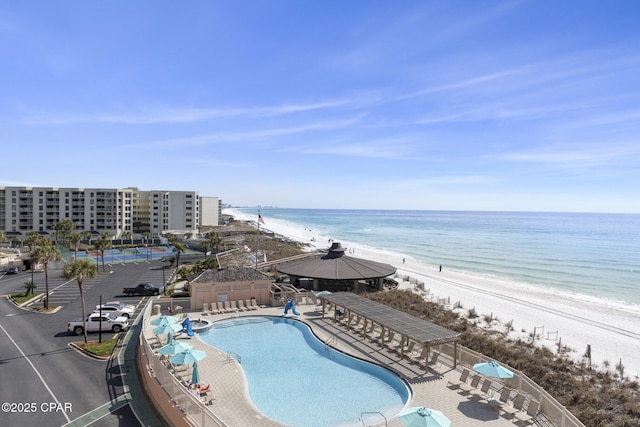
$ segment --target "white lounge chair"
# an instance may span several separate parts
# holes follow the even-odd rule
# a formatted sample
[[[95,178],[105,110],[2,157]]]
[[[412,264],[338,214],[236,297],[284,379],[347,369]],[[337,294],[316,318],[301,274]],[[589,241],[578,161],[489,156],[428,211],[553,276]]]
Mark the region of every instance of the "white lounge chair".
[[[498,400],[488,400],[488,404],[493,407],[497,408],[499,410],[504,406],[508,406],[508,404],[510,396],[512,390],[507,387],[503,387],[499,396]]]
[[[514,416],[517,423],[527,424],[531,423],[538,413],[539,405],[538,401],[531,400],[527,408],[526,412],[517,412]]]
[[[237,309],[233,308],[230,301],[226,301],[225,300],[224,305],[225,312],[230,313],[237,312]]]
[[[492,382],[491,380],[485,379],[480,389],[475,389],[470,392],[471,396],[475,398],[479,398],[480,400],[484,399],[488,400],[490,397],[490,389]]]
[[[416,351],[412,352],[409,356],[410,362],[418,364],[427,363],[426,360],[429,354],[429,349],[427,346],[423,346],[418,353],[418,351]]]
[[[524,404],[525,398],[522,394],[518,394],[515,399],[513,403],[513,406],[507,405],[506,405],[501,408],[504,413],[508,415],[512,415],[513,416],[522,410]]]
[[[463,369],[463,370],[460,376],[459,380],[452,380],[448,381],[447,385],[448,387],[450,386],[454,388],[459,388],[462,384],[466,384],[466,382],[470,373],[471,372],[467,369]]]
[[[228,312],[227,311],[225,307],[223,302],[217,302],[217,307],[218,311],[220,314]]]
[[[220,314],[223,312],[219,310],[217,306],[217,303],[212,302],[210,306],[210,313],[215,315],[216,314]]]
[[[459,386],[459,391],[463,394],[471,393],[471,392],[477,388],[481,379],[480,375],[475,375],[472,380],[470,384],[464,383]]]
[[[256,299],[251,299],[251,307],[255,308],[256,310],[260,308],[260,307],[257,303]]]

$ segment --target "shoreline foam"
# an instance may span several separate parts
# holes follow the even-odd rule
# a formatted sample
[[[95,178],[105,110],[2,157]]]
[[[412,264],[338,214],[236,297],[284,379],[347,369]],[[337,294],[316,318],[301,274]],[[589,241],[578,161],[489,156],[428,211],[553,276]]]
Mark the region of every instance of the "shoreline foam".
[[[505,331],[507,322],[512,322],[512,329],[509,334],[513,339],[531,340],[530,334],[537,332],[536,344],[545,346],[557,354],[559,341],[571,350],[566,355],[577,361],[581,360],[587,346],[591,344],[592,366],[614,372],[621,359],[626,377],[637,378],[640,373],[640,307],[606,302],[520,283],[516,283],[496,277],[485,277],[466,272],[448,270],[446,266],[440,273],[437,266],[430,266],[411,258],[397,253],[364,246],[341,240],[336,236],[323,236],[286,221],[263,217],[265,224],[260,227],[319,250],[325,250],[329,245],[329,239],[339,240],[348,251],[348,256],[364,258],[390,264],[397,268],[398,277],[409,276],[423,282],[425,289],[431,290],[427,299],[448,299],[451,305],[462,304],[456,311],[465,315],[472,307],[478,315],[478,322],[485,327]],[[256,222],[255,216],[231,209],[224,211],[239,220]],[[488,326],[483,320],[486,315],[498,320]]]

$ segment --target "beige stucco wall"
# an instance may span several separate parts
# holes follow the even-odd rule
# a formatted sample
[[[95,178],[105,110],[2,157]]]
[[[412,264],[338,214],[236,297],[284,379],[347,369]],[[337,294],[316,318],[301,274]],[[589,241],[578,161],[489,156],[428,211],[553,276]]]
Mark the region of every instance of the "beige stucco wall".
[[[270,296],[271,280],[265,280],[263,281],[240,282],[196,283],[190,285],[191,300],[192,308],[196,310],[202,309],[204,303],[209,304],[227,300],[232,301],[245,300],[255,298],[258,305],[266,305],[270,304]]]

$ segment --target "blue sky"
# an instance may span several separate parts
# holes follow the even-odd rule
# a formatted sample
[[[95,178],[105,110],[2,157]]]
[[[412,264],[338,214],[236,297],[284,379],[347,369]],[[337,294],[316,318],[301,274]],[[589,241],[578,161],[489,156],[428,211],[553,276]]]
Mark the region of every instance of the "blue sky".
[[[283,207],[628,212],[640,213],[640,2],[631,1],[235,1],[121,1],[99,2],[60,1],[0,2],[0,139],[3,157],[0,186],[137,187],[147,190],[194,190],[235,205],[270,205]]]

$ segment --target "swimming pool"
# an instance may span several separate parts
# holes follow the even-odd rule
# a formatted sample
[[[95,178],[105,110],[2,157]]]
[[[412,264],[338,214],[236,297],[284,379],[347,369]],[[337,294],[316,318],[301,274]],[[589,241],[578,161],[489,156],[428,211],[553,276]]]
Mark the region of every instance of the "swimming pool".
[[[360,419],[362,412],[380,412],[388,419],[397,415],[404,407],[410,396],[410,389],[401,379],[388,370],[346,355],[327,346],[317,339],[306,324],[290,318],[266,316],[248,316],[213,323],[212,328],[198,335],[202,341],[226,353],[230,351],[239,355],[248,384],[250,396],[254,405],[265,415],[282,423],[300,427],[362,426]],[[381,417],[369,416],[367,420],[384,421]]]

